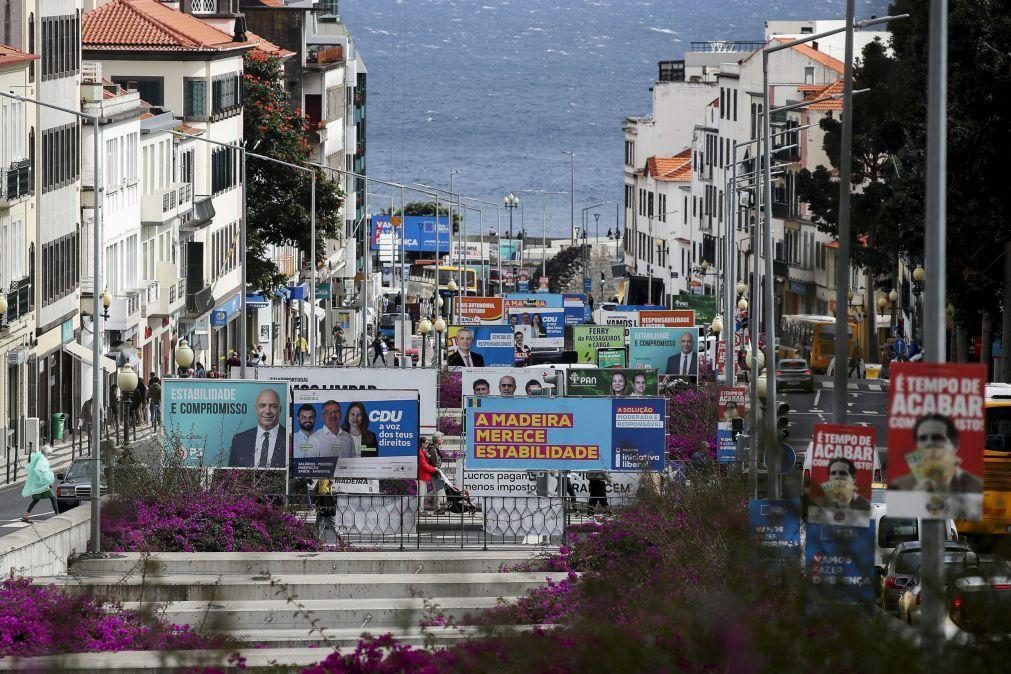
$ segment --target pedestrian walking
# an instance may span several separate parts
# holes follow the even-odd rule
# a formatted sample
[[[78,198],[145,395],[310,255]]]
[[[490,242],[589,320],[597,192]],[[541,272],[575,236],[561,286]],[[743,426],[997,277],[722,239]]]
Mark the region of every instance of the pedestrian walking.
[[[316,523],[317,535],[322,543],[327,529],[333,530],[336,544],[341,544],[341,538],[336,526],[335,516],[337,511],[336,502],[333,493],[331,479],[319,479],[315,487]]]
[[[225,362],[226,370],[226,374],[230,374],[233,367],[241,367],[242,363],[242,360],[238,353],[234,350],[231,350],[228,358]]]
[[[303,335],[299,335],[297,342],[297,353],[298,363],[300,366],[304,365],[305,361],[308,356],[309,350],[309,346],[306,339]]]
[[[588,507],[590,514],[598,511],[605,511],[608,507],[607,486],[611,479],[608,473],[603,471],[591,471],[587,473],[587,477],[589,484],[589,496]]]
[[[156,429],[161,426],[161,413],[162,391],[161,381],[153,371],[149,379],[148,393],[150,409],[150,418],[152,426]]]
[[[207,376],[207,372],[203,364],[199,360],[196,364],[194,371],[194,377],[199,378],[204,378]]]
[[[32,500],[21,519],[27,523],[31,523],[30,514],[40,500],[48,498],[52,506],[54,515],[59,513],[58,504],[55,493],[52,488],[55,478],[50,466],[47,455],[51,449],[48,445],[43,445],[31,453],[27,469],[25,482],[22,492],[22,497],[31,497]]]
[[[91,397],[83,403],[80,416],[81,426],[81,430],[83,437],[89,438],[89,444],[90,442],[90,433],[93,416],[92,413],[93,399]]]
[[[285,344],[284,351],[284,361],[286,365],[292,365],[294,360],[294,345],[291,338],[288,337]]]
[[[373,356],[372,365],[374,366],[377,360],[381,359],[385,368],[386,362],[385,356],[384,345],[381,335],[377,332],[371,344],[373,351]]]
[[[137,387],[132,395],[132,400],[135,424],[138,425],[143,425],[147,423],[147,408],[148,402],[147,398],[148,392],[147,387],[142,377],[138,377],[138,382]]]
[[[425,496],[426,492],[431,491],[437,492],[445,488],[439,475],[439,470],[428,462],[426,448],[423,446],[418,449],[418,466],[419,496]]]

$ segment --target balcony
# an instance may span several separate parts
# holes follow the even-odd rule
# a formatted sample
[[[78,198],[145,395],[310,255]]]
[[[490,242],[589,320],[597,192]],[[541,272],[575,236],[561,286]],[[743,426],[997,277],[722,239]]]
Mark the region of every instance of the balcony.
[[[159,225],[166,224],[177,218],[181,218],[184,222],[190,219],[190,212],[193,208],[193,201],[192,186],[188,183],[172,183],[169,187],[156,191],[152,194],[142,196],[141,213],[142,223],[146,225]]]
[[[123,294],[114,296],[109,311],[109,317],[105,325],[105,330],[126,331],[131,327],[138,324],[143,317],[142,308],[144,306],[147,293],[147,289],[139,290],[131,290]]]
[[[150,302],[146,310],[146,318],[156,318],[171,317],[184,309],[186,301],[185,286],[185,279],[180,278],[177,265],[170,262],[158,262],[156,272],[157,281],[151,282],[158,287],[157,297]]]
[[[306,55],[306,68],[313,69],[326,70],[345,64],[344,49],[343,44],[308,44]]]
[[[26,159],[11,164],[9,168],[0,170],[0,207],[8,207],[30,196],[33,189],[33,169],[30,160]]]
[[[188,219],[186,217],[182,218],[181,230],[186,231],[195,231],[211,223],[216,213],[213,204],[211,196],[198,195],[200,196],[193,196],[193,207],[189,214]]]
[[[184,294],[184,300],[183,317],[192,320],[198,319],[208,313],[214,306],[214,299],[212,289],[209,285],[194,292],[188,292]]]
[[[790,204],[776,202],[774,201],[772,205],[772,213],[774,218],[784,219],[788,219],[792,217]]]
[[[7,291],[6,297],[8,304],[7,312],[5,315],[5,320],[1,321],[4,326],[8,326],[15,321],[28,314],[32,309],[32,286],[30,277],[26,276],[19,279],[13,280],[10,287]]]

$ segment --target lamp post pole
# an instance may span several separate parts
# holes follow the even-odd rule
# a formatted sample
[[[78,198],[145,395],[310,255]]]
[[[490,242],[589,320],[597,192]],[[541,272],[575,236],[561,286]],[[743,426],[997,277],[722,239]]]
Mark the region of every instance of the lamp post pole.
[[[574,246],[575,244],[574,211],[574,160],[575,152],[573,151],[563,150],[562,153],[569,155],[570,159],[570,237]]]

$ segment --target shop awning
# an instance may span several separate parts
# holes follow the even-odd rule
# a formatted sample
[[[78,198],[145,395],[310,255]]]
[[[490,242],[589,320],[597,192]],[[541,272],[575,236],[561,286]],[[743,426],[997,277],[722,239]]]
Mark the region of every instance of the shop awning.
[[[68,353],[81,362],[89,366],[93,366],[93,353],[91,349],[75,341],[71,341],[63,344],[63,350]],[[103,355],[100,360],[102,368],[107,374],[115,374],[117,370],[116,361]]]
[[[247,310],[259,309],[268,307],[271,303],[261,294],[246,294],[246,304]]]
[[[326,311],[319,307],[315,307],[315,312],[316,320],[319,321],[324,319],[326,315]],[[302,313],[307,316],[311,315],[310,309],[311,305],[307,302],[302,303]]]

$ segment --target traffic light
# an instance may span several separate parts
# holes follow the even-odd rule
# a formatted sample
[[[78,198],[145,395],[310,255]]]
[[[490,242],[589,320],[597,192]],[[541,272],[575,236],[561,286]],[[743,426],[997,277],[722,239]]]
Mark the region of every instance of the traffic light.
[[[601,287],[605,286],[606,284],[606,277],[604,272],[602,271],[600,275],[600,283]]]
[[[779,403],[777,406],[777,419],[776,423],[778,440],[782,442],[786,440],[790,435],[789,429],[790,421],[788,417],[791,407],[786,403]]]
[[[460,232],[460,228],[458,220],[455,218],[453,218],[452,231],[453,234],[457,234]]]
[[[745,309],[745,311],[741,311],[741,330],[747,330],[749,326],[749,320],[748,313]]]

